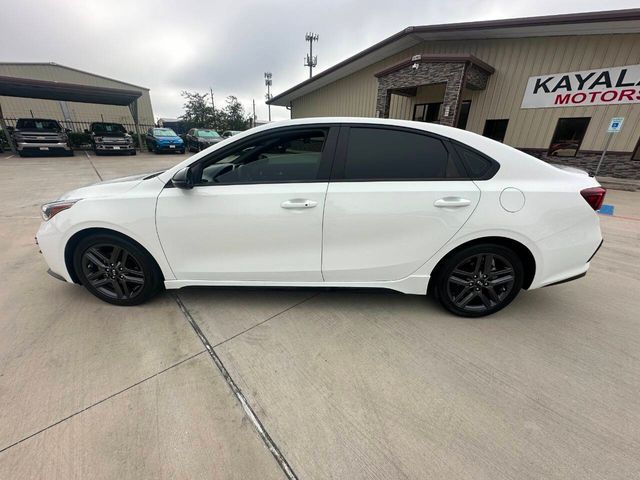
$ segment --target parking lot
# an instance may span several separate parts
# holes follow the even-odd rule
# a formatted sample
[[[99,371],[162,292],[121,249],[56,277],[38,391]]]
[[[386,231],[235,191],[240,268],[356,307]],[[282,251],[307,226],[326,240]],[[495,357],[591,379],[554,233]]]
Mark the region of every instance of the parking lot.
[[[522,294],[506,309],[488,318],[468,319],[453,317],[428,298],[382,291],[277,289],[191,288],[165,293],[143,307],[121,308],[103,303],[79,287],[50,278],[33,238],[40,221],[39,205],[74,187],[131,174],[162,169],[184,159],[186,155],[98,157],[78,151],[73,158],[23,158],[0,153],[0,322],[0,478],[227,478],[250,479],[287,478],[287,471],[299,478],[431,478],[500,479],[637,478],[640,462],[640,192],[609,191],[605,203],[615,205],[615,216],[601,216],[605,242],[585,279]],[[265,432],[259,432],[238,397],[245,400]],[[204,347],[203,338],[212,346],[212,356]],[[266,447],[270,440],[276,456]]]

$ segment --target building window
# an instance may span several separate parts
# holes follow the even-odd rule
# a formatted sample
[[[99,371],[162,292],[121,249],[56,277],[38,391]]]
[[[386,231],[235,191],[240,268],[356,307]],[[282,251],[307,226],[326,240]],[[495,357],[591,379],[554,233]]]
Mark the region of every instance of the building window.
[[[633,160],[640,161],[640,137],[631,158]]]
[[[466,129],[466,127],[470,111],[471,100],[466,100],[461,103],[459,115],[458,119],[457,128]]]
[[[415,104],[414,108],[413,121],[419,121],[432,123],[438,121],[440,117],[440,110],[443,102],[436,102],[434,103]]]
[[[575,157],[580,147],[590,121],[590,117],[583,117],[579,118],[560,118],[555,129],[550,146],[549,145],[548,155],[552,156],[571,157]]]
[[[490,120],[486,120],[483,132],[483,136],[490,138],[499,142],[504,142],[505,137],[509,119],[492,119]]]

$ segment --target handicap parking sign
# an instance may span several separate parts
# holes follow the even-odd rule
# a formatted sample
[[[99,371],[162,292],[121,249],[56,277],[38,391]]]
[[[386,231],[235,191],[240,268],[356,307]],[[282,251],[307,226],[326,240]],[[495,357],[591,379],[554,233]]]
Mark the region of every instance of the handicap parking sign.
[[[621,129],[624,119],[624,117],[616,117],[612,118],[609,125],[608,130],[609,133],[617,133],[621,131]]]

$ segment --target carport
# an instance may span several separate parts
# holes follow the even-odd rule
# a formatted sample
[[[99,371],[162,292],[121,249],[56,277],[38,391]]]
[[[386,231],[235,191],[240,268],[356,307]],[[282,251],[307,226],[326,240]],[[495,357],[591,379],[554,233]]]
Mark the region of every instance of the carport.
[[[14,77],[0,76],[0,96],[4,96],[88,103],[109,105],[128,106],[134,122],[139,146],[142,145],[142,138],[140,133],[137,102],[142,93],[137,91],[57,82]],[[2,110],[2,106],[0,103],[0,126],[5,133],[12,152],[16,153],[16,148],[12,139],[8,133]]]

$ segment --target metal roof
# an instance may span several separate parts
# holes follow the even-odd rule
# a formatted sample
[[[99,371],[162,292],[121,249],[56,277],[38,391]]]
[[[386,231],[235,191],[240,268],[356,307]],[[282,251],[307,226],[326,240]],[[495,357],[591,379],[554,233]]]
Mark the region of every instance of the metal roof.
[[[131,104],[143,94],[139,91],[91,86],[50,81],[46,81],[4,76],[0,76],[0,96],[6,96],[79,102],[86,103],[117,105],[127,106]]]
[[[80,73],[94,77],[119,83],[125,85],[144,90],[149,90],[149,88],[133,84],[105,76],[89,72],[79,69],[59,64],[55,62],[0,62],[0,66],[46,66],[55,67],[71,71]]]
[[[632,33],[640,33],[640,9],[630,9],[581,13],[485,21],[457,23],[409,27],[344,60],[309,79],[275,96],[267,104],[287,106],[292,100],[338,80],[381,60],[426,41],[477,39],[502,38],[511,38]]]

